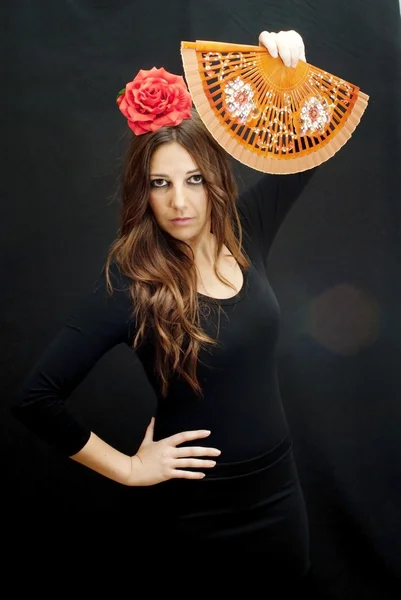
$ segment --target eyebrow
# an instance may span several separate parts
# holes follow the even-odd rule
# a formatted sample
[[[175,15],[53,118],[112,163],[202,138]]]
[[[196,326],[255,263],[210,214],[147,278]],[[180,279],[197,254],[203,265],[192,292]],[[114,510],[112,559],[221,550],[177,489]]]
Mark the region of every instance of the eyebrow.
[[[169,176],[165,174],[154,173],[150,173],[150,176],[153,177],[159,177],[168,178]],[[187,172],[186,175],[189,175],[200,171],[200,169],[196,168],[198,169],[194,169]]]

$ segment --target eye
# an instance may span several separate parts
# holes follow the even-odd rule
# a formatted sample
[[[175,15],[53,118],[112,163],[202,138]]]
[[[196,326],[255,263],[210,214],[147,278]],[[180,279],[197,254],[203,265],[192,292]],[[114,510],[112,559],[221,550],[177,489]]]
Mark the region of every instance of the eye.
[[[200,174],[195,174],[190,177],[188,181],[192,184],[197,185],[204,183],[204,179],[202,175]]]
[[[152,179],[150,183],[151,187],[156,188],[160,188],[164,187],[168,184],[166,180],[160,178],[158,179]]]

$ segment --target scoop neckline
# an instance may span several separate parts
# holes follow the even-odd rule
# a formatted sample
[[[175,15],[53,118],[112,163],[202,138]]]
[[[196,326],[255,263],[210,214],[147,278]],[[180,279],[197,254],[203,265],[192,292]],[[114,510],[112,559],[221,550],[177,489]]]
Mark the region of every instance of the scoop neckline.
[[[198,292],[197,295],[204,300],[209,302],[216,303],[223,305],[235,304],[236,303],[243,299],[246,294],[247,288],[248,290],[249,280],[248,276],[249,270],[245,270],[241,269],[243,276],[243,281],[242,286],[238,292],[234,295],[230,297],[226,298],[217,298],[207,295]]]

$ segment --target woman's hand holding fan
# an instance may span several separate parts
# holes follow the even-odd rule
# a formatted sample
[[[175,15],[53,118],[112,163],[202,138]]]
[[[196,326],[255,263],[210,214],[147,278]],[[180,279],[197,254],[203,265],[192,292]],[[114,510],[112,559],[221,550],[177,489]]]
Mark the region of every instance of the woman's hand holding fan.
[[[265,47],[273,58],[277,58],[279,56],[282,60],[285,66],[295,68],[300,60],[306,61],[304,40],[299,33],[293,30],[289,31],[280,31],[279,33],[264,31],[259,34],[259,44]]]

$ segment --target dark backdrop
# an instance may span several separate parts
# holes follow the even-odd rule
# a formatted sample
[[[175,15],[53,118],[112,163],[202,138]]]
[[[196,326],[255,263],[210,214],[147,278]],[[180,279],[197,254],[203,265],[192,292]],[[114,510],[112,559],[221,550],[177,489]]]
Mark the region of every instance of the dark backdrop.
[[[32,520],[67,519],[97,514],[100,528],[119,512],[123,488],[58,455],[12,420],[8,412],[16,389],[98,274],[118,225],[118,178],[128,131],[115,103],[116,93],[142,68],[160,66],[181,74],[180,40],[205,39],[255,44],[261,30],[297,29],[304,38],[308,61],[357,84],[370,96],[369,108],[350,142],[321,169],[282,227],[269,260],[270,275],[284,314],[279,356],[282,390],[311,521],[313,573],[320,598],[387,598],[389,584],[394,585],[401,579],[401,431],[400,248],[401,239],[400,64],[400,9],[398,0],[323,0],[171,1],[144,2],[102,0],[16,1],[2,4],[3,50],[2,104],[3,130],[1,249],[1,280],[2,450],[3,514],[16,532]],[[125,452],[135,453],[153,409],[154,399],[140,367],[127,348],[117,347],[102,359],[69,400],[99,435]],[[260,176],[235,163],[241,188]]]

